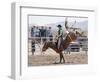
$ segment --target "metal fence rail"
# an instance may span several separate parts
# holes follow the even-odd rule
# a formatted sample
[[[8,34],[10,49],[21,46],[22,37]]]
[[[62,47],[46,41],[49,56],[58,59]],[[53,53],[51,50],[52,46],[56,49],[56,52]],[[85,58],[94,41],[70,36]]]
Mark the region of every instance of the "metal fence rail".
[[[57,38],[55,37],[29,37],[28,40],[28,52],[31,53],[32,52],[31,41],[34,40],[35,41],[36,51],[39,52],[41,51],[44,43],[47,42],[51,42],[49,41],[53,42],[57,42]],[[66,53],[67,51],[70,52],[80,52],[80,49],[81,47],[83,52],[84,50],[87,54],[88,48],[88,41],[81,41],[80,40],[79,45],[74,44],[70,44],[72,45],[70,46],[66,49],[65,50]]]

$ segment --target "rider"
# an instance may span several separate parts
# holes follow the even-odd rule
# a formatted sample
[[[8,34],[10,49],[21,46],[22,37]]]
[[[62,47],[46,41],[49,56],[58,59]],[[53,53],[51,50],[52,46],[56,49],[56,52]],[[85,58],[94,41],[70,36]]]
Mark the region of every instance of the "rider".
[[[57,46],[59,50],[62,46],[63,37],[63,33],[62,26],[60,25],[56,26],[59,28],[58,31],[58,39]]]

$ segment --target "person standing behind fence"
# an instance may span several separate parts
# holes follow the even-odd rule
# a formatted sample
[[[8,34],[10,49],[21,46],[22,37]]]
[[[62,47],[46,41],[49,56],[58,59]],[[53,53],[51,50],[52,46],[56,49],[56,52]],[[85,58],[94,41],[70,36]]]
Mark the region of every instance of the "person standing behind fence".
[[[32,26],[31,31],[31,37],[33,37],[34,28]]]
[[[34,25],[31,29],[31,37],[34,37],[35,35],[35,27]]]
[[[42,25],[41,28],[38,30],[40,30],[39,33],[40,38],[42,43],[43,43],[44,31],[43,32],[44,27]]]
[[[53,39],[53,37],[51,27],[49,27],[49,29],[47,31],[47,37],[49,37],[49,40],[52,41]]]
[[[43,38],[44,36],[43,41],[45,42],[46,41],[47,33],[47,27],[44,27],[43,32]]]
[[[44,34],[45,39],[47,35],[47,27],[44,27],[43,31],[45,32],[43,32]]]
[[[39,33],[40,31],[38,27],[38,25],[35,30],[35,37],[39,37]]]
[[[40,30],[39,28],[40,32],[39,33],[40,37],[43,37],[44,33],[43,35],[43,28],[45,27],[41,26]]]

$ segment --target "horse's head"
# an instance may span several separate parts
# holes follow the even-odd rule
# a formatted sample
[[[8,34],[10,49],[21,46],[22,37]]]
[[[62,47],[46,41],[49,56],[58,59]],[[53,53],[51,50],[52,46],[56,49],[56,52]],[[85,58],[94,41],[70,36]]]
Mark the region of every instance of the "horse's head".
[[[42,51],[46,51],[48,48],[48,43],[46,41],[45,44],[43,46]]]
[[[66,38],[68,39],[68,41],[72,42],[76,40],[77,38],[76,34],[73,32],[69,32]]]

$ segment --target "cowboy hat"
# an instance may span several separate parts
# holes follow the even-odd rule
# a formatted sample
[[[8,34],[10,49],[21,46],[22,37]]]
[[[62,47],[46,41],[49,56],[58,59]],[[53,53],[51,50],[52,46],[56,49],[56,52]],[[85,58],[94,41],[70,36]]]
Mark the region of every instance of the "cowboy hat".
[[[63,27],[59,24],[59,25],[56,26],[62,28],[60,27]]]

